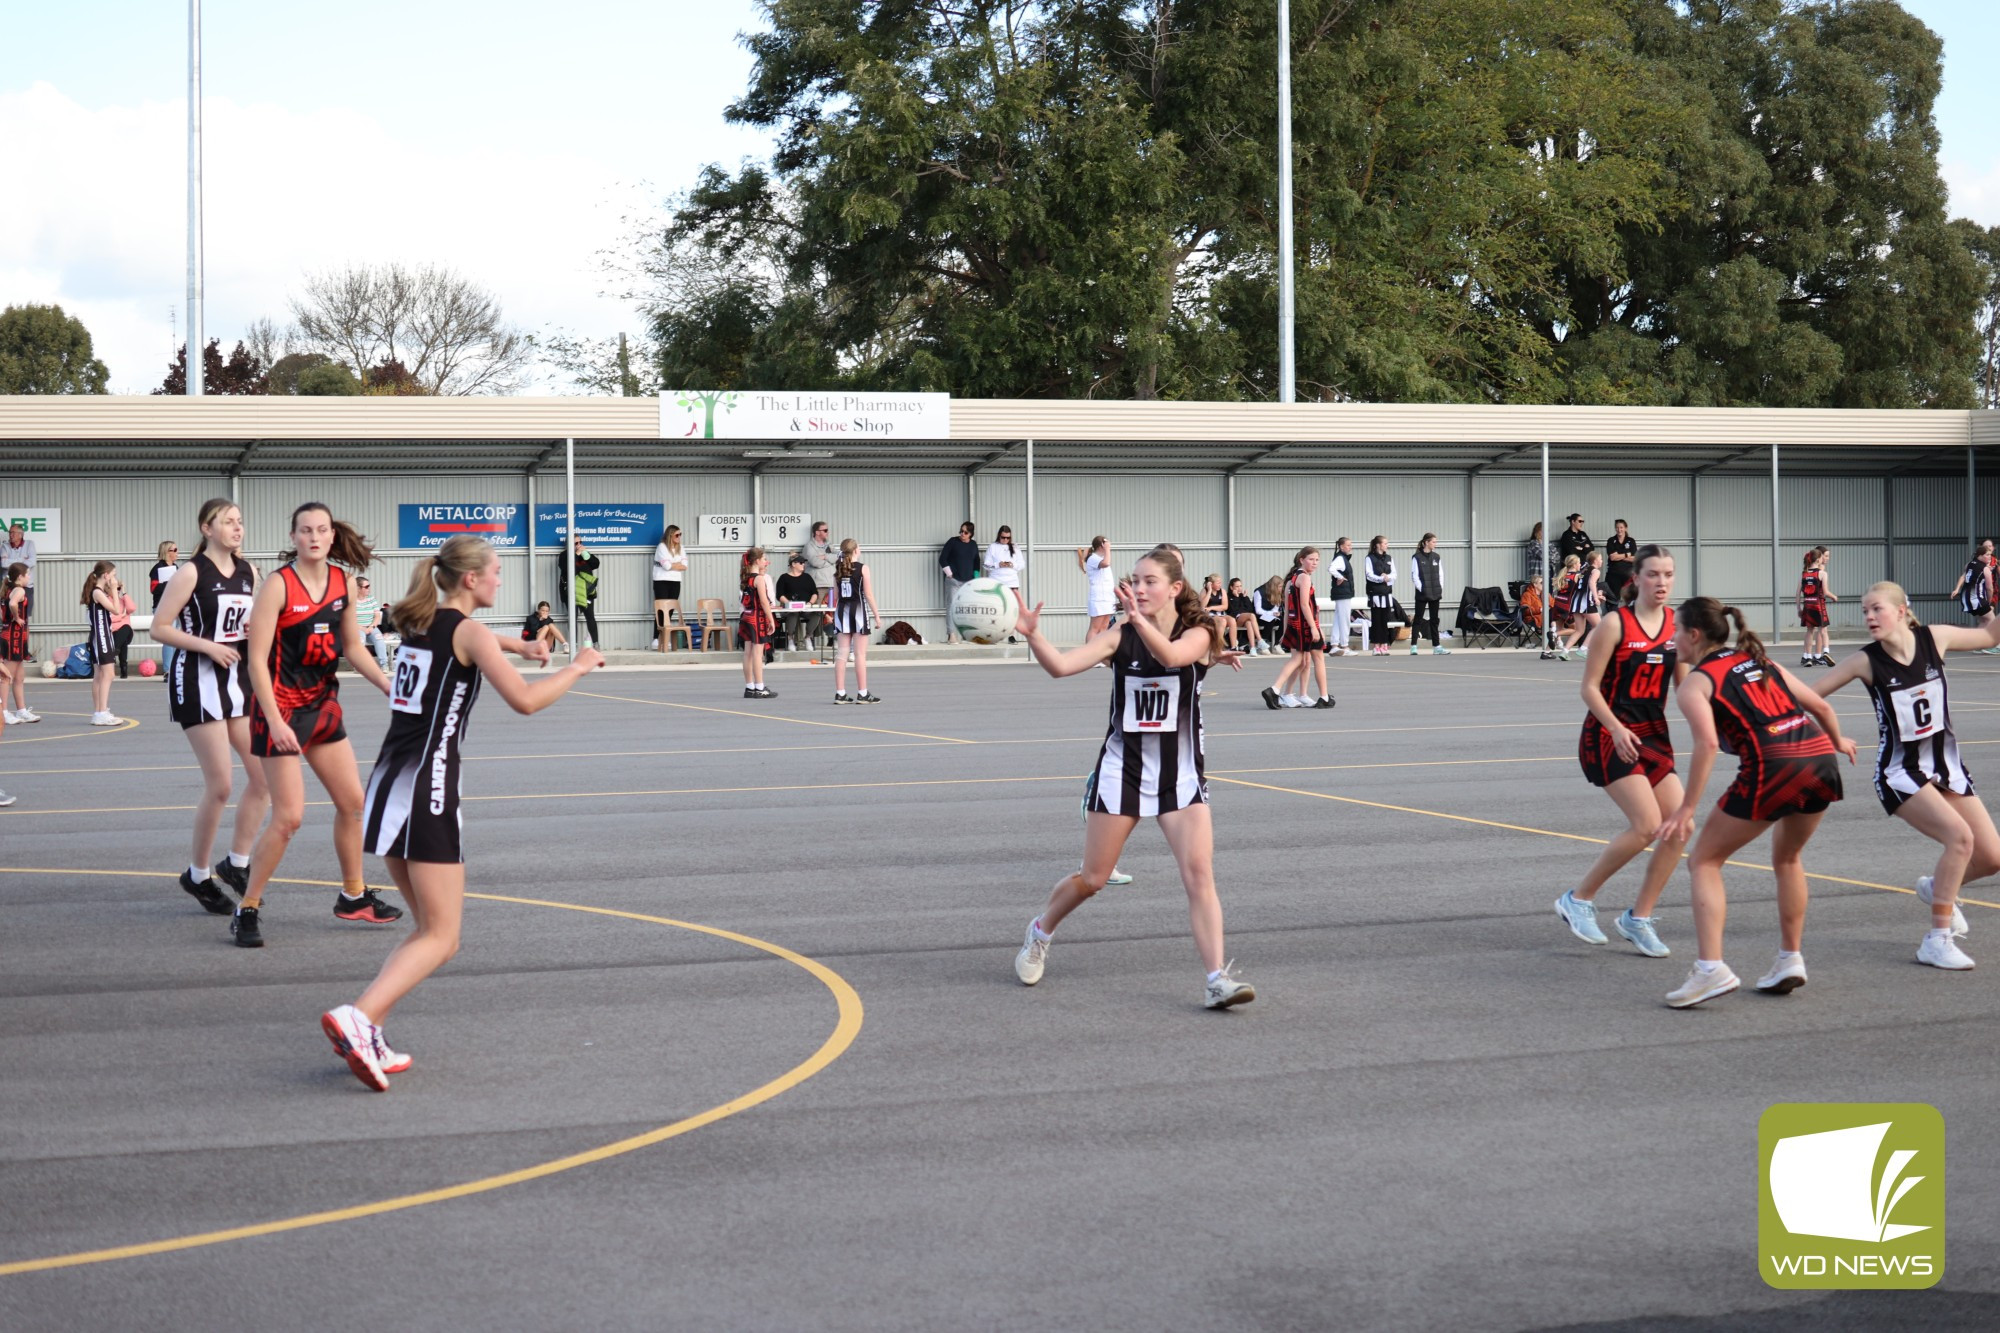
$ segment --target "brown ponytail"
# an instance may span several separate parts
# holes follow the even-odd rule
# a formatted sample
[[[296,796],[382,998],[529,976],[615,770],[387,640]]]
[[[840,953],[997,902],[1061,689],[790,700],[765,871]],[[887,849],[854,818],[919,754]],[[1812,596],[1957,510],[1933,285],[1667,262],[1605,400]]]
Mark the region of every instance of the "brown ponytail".
[[[464,575],[478,572],[485,568],[493,549],[485,539],[461,533],[447,540],[435,556],[420,560],[413,571],[405,596],[387,610],[388,623],[402,634],[425,634],[434,621],[442,594],[448,595],[458,587]]]
[[[1732,624],[1735,630],[1734,650],[1745,654],[1767,669],[1770,665],[1766,650],[1759,637],[1749,629],[1745,615],[1740,609],[1709,597],[1696,597],[1684,602],[1677,612],[1678,623],[1700,635],[1705,642],[1715,647],[1727,646]]]
[[[92,605],[92,596],[103,577],[115,567],[114,562],[107,560],[101,560],[96,562],[92,570],[84,582],[81,597],[81,604],[87,606]]]
[[[753,567],[765,554],[764,549],[757,545],[747,549],[742,558],[739,570],[739,591],[747,591],[751,589],[754,577]]]
[[[329,507],[323,502],[311,501],[300,505],[293,511],[288,531],[295,531],[298,517],[303,513],[314,511],[326,513],[333,531],[333,537],[327,559],[356,571],[365,570],[373,561],[373,548],[357,530],[343,521],[333,518]],[[288,563],[297,559],[296,548],[281,552],[280,563]]]
[[[1220,627],[1208,613],[1199,594],[1187,582],[1179,549],[1161,544],[1140,559],[1154,563],[1169,580],[1181,584],[1175,600],[1176,627],[1182,631],[1199,629],[1209,638],[1211,656],[1224,648]]]
[[[840,545],[840,553],[835,566],[836,577],[842,579],[850,578],[856,563],[854,557],[858,549],[858,541],[850,536],[844,539]]]

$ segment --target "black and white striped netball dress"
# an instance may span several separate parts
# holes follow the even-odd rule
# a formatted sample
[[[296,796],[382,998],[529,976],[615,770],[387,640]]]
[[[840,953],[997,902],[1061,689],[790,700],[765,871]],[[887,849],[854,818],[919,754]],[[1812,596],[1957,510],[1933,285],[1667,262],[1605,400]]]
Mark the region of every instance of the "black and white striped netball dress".
[[[441,606],[426,633],[405,635],[393,662],[390,724],[368,784],[364,804],[366,845],[373,854],[434,863],[463,862],[460,793],[461,745],[482,678],[476,667],[460,663],[453,653],[454,634],[467,617],[457,610]]]
[[[246,650],[247,627],[257,574],[247,561],[236,559],[231,574],[223,575],[203,551],[194,555],[195,585],[177,620],[177,628],[195,637],[235,646],[240,654]],[[178,652],[169,667],[170,716],[185,729],[247,715],[252,692],[244,659],[225,667],[201,652]]]
[[[864,592],[863,574],[864,565],[857,560],[846,575],[840,574],[837,566],[833,588],[834,599],[834,631],[839,634],[868,634],[875,626],[869,612]]]
[[[1201,669],[1193,665],[1175,669],[1164,666],[1148,651],[1137,629],[1128,623],[1121,627],[1119,642],[1111,664],[1114,672],[1109,727],[1095,770],[1090,810],[1132,816],[1155,816],[1207,802],[1200,703]],[[1205,626],[1192,632],[1207,634]]]
[[[1872,678],[1866,685],[1877,714],[1879,744],[1874,786],[1886,812],[1891,814],[1924,787],[1934,785],[1952,794],[1974,795],[1974,787],[1951,726],[1943,661],[1928,626],[1914,625],[1915,655],[1908,665],[1895,661],[1880,642],[1870,642],[1865,648]]]
[[[93,665],[104,665],[116,663],[117,658],[115,635],[111,627],[111,611],[93,599],[88,607],[88,648]]]

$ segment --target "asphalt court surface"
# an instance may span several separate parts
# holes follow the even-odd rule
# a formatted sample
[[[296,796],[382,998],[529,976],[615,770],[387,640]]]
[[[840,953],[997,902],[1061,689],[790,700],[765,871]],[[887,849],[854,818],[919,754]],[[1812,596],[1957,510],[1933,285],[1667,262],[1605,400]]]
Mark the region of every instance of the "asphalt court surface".
[[[0,1328],[343,1328],[375,1320],[411,1328],[1092,1329],[1986,1327],[2000,1323],[2000,1145],[1992,1036],[2000,1010],[2000,909],[1968,905],[1974,973],[1946,976],[1911,961],[1927,916],[1905,889],[1934,862],[1934,846],[1881,813],[1866,785],[1873,717],[1858,690],[1835,701],[1864,758],[1809,851],[1808,986],[1784,1000],[1740,993],[1682,1013],[1660,1004],[1693,957],[1684,871],[1661,909],[1668,960],[1576,943],[1550,910],[1620,821],[1575,765],[1578,666],[1465,652],[1332,663],[1336,710],[1272,713],[1257,698],[1275,663],[1213,677],[1207,714],[1218,870],[1232,954],[1260,998],[1232,1013],[1204,1012],[1182,890],[1158,830],[1142,825],[1122,861],[1137,882],[1108,890],[1063,925],[1040,987],[1019,987],[1010,966],[1024,924],[1080,853],[1079,787],[1105,725],[1107,673],[1054,682],[1031,666],[883,666],[870,675],[881,706],[832,708],[826,669],[773,669],[774,702],[745,701],[732,672],[603,672],[541,717],[520,719],[488,692],[466,744],[468,879],[468,901],[463,952],[394,1015],[389,1036],[417,1062],[386,1097],[366,1092],[330,1053],[315,1017],[360,990],[399,931],[334,921],[329,811],[318,788],[268,903],[266,950],[242,951],[175,886],[196,773],[156,685],[120,683],[112,706],[139,726],[95,732],[81,688],[30,687],[47,721],[0,738],[0,919]],[[1941,1108],[1950,1133],[1948,1269],[1931,1293],[1779,1293],[1756,1276],[1755,1141],[1760,1112],[1779,1101],[1923,1101]],[[1954,720],[1977,778],[2000,766],[2000,662],[1953,658]],[[1728,961],[1751,979],[1776,947],[1769,873],[1733,866]],[[380,1213],[365,1207],[561,1161],[722,1110],[678,1136],[499,1188]],[[6,1265],[267,1225],[348,1208],[363,1216],[103,1262],[7,1273]],[[668,921],[717,928],[794,951],[854,989],[866,1019],[845,1023],[837,988],[798,961]],[[343,695],[364,761],[384,728],[385,707],[350,676]],[[1636,864],[1602,893],[1606,921],[1637,889]]]

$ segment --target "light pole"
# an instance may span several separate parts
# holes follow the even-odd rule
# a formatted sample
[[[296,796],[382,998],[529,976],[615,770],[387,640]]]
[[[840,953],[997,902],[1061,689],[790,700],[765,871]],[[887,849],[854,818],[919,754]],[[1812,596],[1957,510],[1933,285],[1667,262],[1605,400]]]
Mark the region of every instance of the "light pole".
[[[1289,0],[1278,0],[1278,89],[1279,111],[1278,139],[1279,151],[1278,178],[1279,208],[1279,314],[1280,402],[1293,403],[1296,399],[1296,385],[1294,344],[1295,322],[1294,295],[1291,74]]]
[[[204,389],[203,257],[201,116],[202,112],[201,65],[200,0],[189,0],[188,133],[188,335],[186,347],[186,391],[189,396],[202,396]]]

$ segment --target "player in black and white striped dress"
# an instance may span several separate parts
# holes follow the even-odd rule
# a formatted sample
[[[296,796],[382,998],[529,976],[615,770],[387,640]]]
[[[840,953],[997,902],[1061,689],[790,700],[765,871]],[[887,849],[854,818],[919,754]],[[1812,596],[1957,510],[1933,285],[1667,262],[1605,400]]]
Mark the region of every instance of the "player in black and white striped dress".
[[[416,566],[408,593],[388,614],[402,638],[391,675],[390,722],[363,801],[366,847],[383,860],[408,906],[415,928],[400,941],[358,1001],[324,1013],[320,1026],[358,1079],[378,1092],[388,1090],[387,1074],[405,1071],[413,1062],[389,1048],[380,1026],[392,1007],[458,950],[464,891],[464,866],[459,784],[460,753],[470,715],[484,679],[518,713],[541,712],[604,660],[595,648],[583,648],[567,667],[529,683],[505,660],[505,651],[546,665],[550,652],[544,642],[494,634],[473,616],[494,605],[500,586],[500,558],[484,539],[461,534]]]
[[[1040,605],[1021,611],[1018,630],[1049,675],[1066,678],[1108,662],[1113,670],[1110,722],[1097,762],[1088,817],[1082,869],[1058,880],[1041,915],[1030,923],[1014,966],[1021,982],[1032,986],[1042,978],[1053,932],[1063,919],[1104,886],[1129,836],[1142,817],[1156,817],[1179,866],[1188,898],[1192,932],[1206,971],[1204,999],[1209,1008],[1227,1008],[1254,1000],[1255,993],[1226,960],[1222,914],[1212,868],[1213,837],[1203,765],[1199,680],[1206,666],[1220,661],[1240,670],[1240,653],[1224,649],[1217,629],[1184,577],[1181,559],[1163,546],[1142,557],[1117,593],[1128,620],[1067,651],[1058,650],[1039,634]]]
[[[833,701],[836,705],[851,701],[845,691],[846,668],[850,651],[854,656],[857,691],[851,702],[865,704],[879,703],[880,699],[869,692],[866,676],[867,649],[871,632],[881,621],[875,601],[871,574],[858,558],[858,541],[850,536],[842,540],[832,583],[836,687]]]
[[[1931,907],[1931,927],[1918,950],[1917,962],[1949,970],[1967,970],[1975,964],[1953,941],[1969,931],[1957,901],[1962,884],[2000,872],[2000,833],[1975,791],[1951,726],[1943,656],[1950,650],[1975,651],[2000,645],[2000,621],[1989,608],[1978,628],[1921,625],[1911,613],[1905,591],[1894,582],[1880,582],[1864,595],[1861,611],[1872,641],[1860,652],[1848,656],[1814,685],[1822,697],[1857,679],[1867,688],[1877,714],[1879,743],[1874,787],[1885,809],[1945,847],[1932,875],[1919,879],[1916,895]]]

